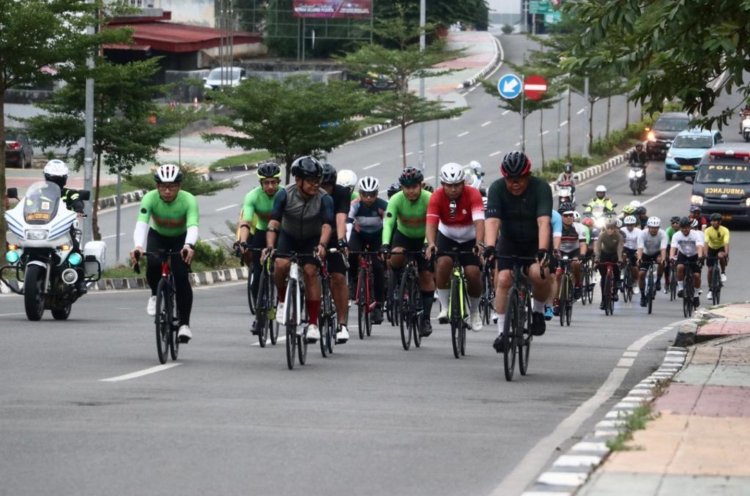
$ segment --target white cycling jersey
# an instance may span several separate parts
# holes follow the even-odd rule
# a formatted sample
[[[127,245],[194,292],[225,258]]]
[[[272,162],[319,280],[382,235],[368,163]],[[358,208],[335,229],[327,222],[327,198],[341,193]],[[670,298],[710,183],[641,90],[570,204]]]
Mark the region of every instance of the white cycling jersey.
[[[634,228],[630,230],[626,227],[621,227],[621,233],[623,234],[624,242],[624,248],[632,250],[636,250],[638,247],[638,239],[641,234],[642,230],[638,228]]]
[[[671,248],[677,248],[678,252],[687,257],[691,257],[698,254],[698,247],[704,246],[704,236],[702,231],[695,230],[691,230],[687,236],[682,233],[682,231],[677,231],[673,236],[671,242]]]

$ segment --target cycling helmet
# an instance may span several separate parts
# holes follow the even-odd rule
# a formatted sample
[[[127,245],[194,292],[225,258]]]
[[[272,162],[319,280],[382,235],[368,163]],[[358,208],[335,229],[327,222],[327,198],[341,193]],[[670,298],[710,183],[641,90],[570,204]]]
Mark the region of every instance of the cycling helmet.
[[[660,227],[660,218],[653,216],[648,218],[647,223],[647,227],[656,227],[656,228]]]
[[[366,176],[359,180],[358,187],[360,191],[368,193],[377,192],[379,188],[379,182],[377,178],[370,176]]]
[[[699,229],[699,221],[696,219],[692,219],[690,226],[691,229]]]
[[[619,230],[623,225],[623,224],[622,220],[618,218],[618,219],[615,220],[616,226]]]
[[[593,219],[590,217],[586,217],[582,219],[582,224],[590,228],[593,227],[594,223]]]
[[[679,221],[679,227],[681,228],[690,227],[691,225],[691,220],[686,217],[681,217]]]
[[[67,165],[61,160],[57,159],[53,159],[48,161],[43,170],[45,180],[57,184],[61,189],[65,186],[69,172]]]
[[[421,184],[423,180],[423,176],[422,172],[418,169],[413,167],[406,167],[402,172],[399,178],[399,183],[403,186],[413,186],[417,184]]]
[[[717,213],[713,213],[710,217],[710,221],[721,221],[722,219],[722,218],[721,214]]]
[[[464,174],[464,181],[466,185],[479,189],[482,183],[482,179],[479,172],[476,171],[467,165],[463,170]]]
[[[690,209],[690,213],[700,213],[701,211],[701,207],[697,205],[691,205]]]
[[[627,225],[635,225],[636,223],[636,218],[634,217],[635,216],[629,215],[624,218],[624,224]]]
[[[573,167],[572,163],[568,162],[563,165],[563,169],[566,174],[571,174],[573,171]]]
[[[508,177],[513,178],[525,176],[530,174],[532,165],[531,162],[523,152],[519,151],[513,151],[505,155],[502,161],[500,169],[503,177]]]
[[[462,166],[456,163],[448,163],[443,165],[440,171],[440,182],[446,184],[450,184],[450,185],[463,183],[465,175]]]
[[[334,166],[327,162],[322,164],[322,175],[321,184],[336,184],[337,180],[337,172]]]
[[[596,193],[607,193],[607,189],[606,186],[602,185],[598,185],[595,190]]]
[[[182,178],[182,174],[178,166],[173,164],[164,164],[158,167],[154,175],[154,179],[157,184],[162,183],[177,183],[181,182]]]
[[[622,212],[626,216],[635,214],[636,210],[632,205],[625,205],[627,206],[623,207]]]
[[[276,163],[272,162],[267,162],[259,165],[257,169],[257,174],[259,179],[280,178],[281,174],[281,168]]]
[[[637,200],[633,200],[628,204],[631,206],[636,209],[642,206],[641,202]]]
[[[294,177],[303,179],[308,178],[322,178],[322,174],[323,170],[322,166],[318,160],[311,156],[303,156],[296,159],[293,163],[291,169]]]
[[[389,199],[394,195],[400,191],[401,191],[401,186],[399,182],[395,182],[390,185],[387,191],[388,200]]]
[[[680,223],[680,219],[681,220],[679,216],[672,216],[670,220],[670,224]]]
[[[475,160],[471,160],[467,165],[467,167],[471,168],[473,170],[478,174],[482,172],[482,166],[479,162]]]
[[[581,219],[581,214],[577,211],[574,210],[573,213],[574,220],[575,222],[579,222]]]
[[[434,192],[434,187],[430,184],[423,184],[423,189],[431,193]]]
[[[357,185],[357,175],[351,170],[346,169],[339,172],[337,178],[337,184],[352,189]]]
[[[639,207],[635,209],[637,210],[635,211],[636,215],[641,216],[642,216],[647,213],[647,211],[646,207],[642,206]]]
[[[558,212],[562,215],[568,213],[573,213],[575,209],[574,205],[570,202],[564,202],[558,206]]]

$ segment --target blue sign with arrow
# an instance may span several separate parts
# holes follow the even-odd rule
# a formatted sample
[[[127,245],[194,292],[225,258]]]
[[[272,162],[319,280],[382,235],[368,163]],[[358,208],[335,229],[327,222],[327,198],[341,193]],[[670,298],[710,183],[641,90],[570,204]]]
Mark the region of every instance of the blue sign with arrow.
[[[509,99],[514,99],[522,92],[522,83],[520,78],[514,74],[507,74],[499,79],[497,87],[500,95],[504,98]]]

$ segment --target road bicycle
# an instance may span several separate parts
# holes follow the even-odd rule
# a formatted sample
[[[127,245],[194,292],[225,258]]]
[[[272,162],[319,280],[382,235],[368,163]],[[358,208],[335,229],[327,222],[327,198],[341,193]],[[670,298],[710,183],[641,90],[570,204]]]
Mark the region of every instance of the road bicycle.
[[[677,297],[677,286],[676,261],[672,260],[668,261],[669,278],[668,283],[667,290],[670,296],[670,301],[674,301]]]
[[[335,335],[338,324],[336,310],[331,289],[331,279],[325,262],[320,265],[321,297],[321,305],[319,317],[319,327],[321,338],[319,342],[321,353],[324,358],[333,353],[333,351],[336,339]],[[333,248],[328,250],[328,253],[334,256],[337,252],[341,256],[337,249]]]
[[[276,313],[277,291],[273,276],[273,268],[272,257],[268,257],[257,262],[262,264],[262,269],[260,275],[257,295],[255,305],[255,328],[259,342],[259,347],[265,347],[270,336],[271,344],[276,345],[278,337],[279,329],[278,323],[275,322]],[[262,253],[262,250],[257,248],[249,248],[254,252]]]
[[[156,252],[141,252],[143,256],[156,258],[160,263],[161,277],[157,286],[156,295],[156,312],[154,317],[157,353],[160,364],[165,364],[170,354],[173,361],[178,359],[179,345],[178,332],[180,320],[176,300],[176,291],[174,278],[171,268],[173,256],[182,256],[182,250],[160,250]],[[137,251],[133,270],[140,275],[139,254]]]
[[[365,336],[371,336],[372,326],[372,315],[377,304],[374,293],[373,257],[377,256],[377,252],[369,251],[356,251],[350,253],[354,255],[358,255],[359,263],[358,275],[356,281],[355,300],[357,302],[358,314],[359,339],[363,340]]]
[[[613,315],[614,311],[614,303],[617,292],[617,288],[615,282],[614,269],[618,264],[615,262],[598,262],[600,266],[604,266],[606,270],[604,278],[602,296],[602,301],[606,315]]]
[[[495,303],[495,297],[493,265],[489,263],[485,263],[482,268],[481,280],[482,288],[482,294],[479,303],[479,309],[483,324],[485,325],[489,325],[491,321]]]
[[[416,348],[421,346],[421,334],[423,327],[423,308],[419,277],[417,257],[423,256],[423,251],[397,252],[406,256],[406,263],[403,268],[397,296],[398,314],[402,346],[406,350],[410,350],[412,339]]]
[[[303,273],[299,263],[299,256],[296,252],[286,253],[274,252],[274,258],[286,258],[290,260],[290,266],[285,297],[286,356],[288,368],[293,370],[296,357],[301,365],[306,364],[307,350],[307,342],[306,338],[307,326],[302,324],[308,324],[305,301],[305,293]],[[297,329],[302,326],[300,333]]]
[[[692,262],[686,262],[684,265],[683,294],[683,313],[685,318],[690,318],[692,315],[695,308],[694,303],[695,290],[693,276],[694,270]]]
[[[711,277],[709,283],[709,289],[711,292],[712,305],[720,305],[721,288],[724,286],[721,280],[721,267],[719,261],[720,261],[719,257],[710,257],[705,260],[713,263]]]
[[[513,264],[512,271],[512,285],[508,292],[506,312],[502,336],[504,373],[506,381],[512,381],[514,374],[516,358],[518,355],[519,372],[525,377],[528,368],[531,344],[533,337],[531,332],[532,316],[532,303],[531,285],[526,273],[528,269],[524,268],[527,263],[536,261],[535,257],[499,256],[499,258],[511,260]],[[543,268],[540,269],[541,276],[544,277]]]
[[[457,359],[465,355],[466,337],[466,331],[469,326],[468,320],[469,316],[469,303],[468,294],[466,290],[466,279],[463,267],[459,257],[462,255],[473,255],[474,251],[460,251],[455,249],[447,252],[437,252],[435,256],[448,256],[452,258],[452,263],[449,298],[448,309],[448,315],[451,328],[451,338],[454,357]]]
[[[593,259],[591,257],[587,256],[581,264],[583,289],[581,300],[582,304],[592,304],[595,287],[595,275],[593,263]]]
[[[645,278],[644,295],[647,301],[647,306],[648,314],[652,314],[653,302],[657,293],[656,288],[657,273],[656,270],[656,262],[648,262],[648,266],[646,276]]]
[[[632,300],[634,283],[632,273],[632,269],[633,265],[631,263],[630,257],[626,255],[626,261],[621,271],[622,287],[623,298],[625,302],[631,302]]]
[[[572,315],[572,308],[575,300],[574,293],[575,290],[574,277],[570,266],[572,261],[567,255],[563,255],[559,261],[559,266],[558,270],[563,271],[560,279],[558,296],[560,324],[562,326],[566,325],[570,326]]]

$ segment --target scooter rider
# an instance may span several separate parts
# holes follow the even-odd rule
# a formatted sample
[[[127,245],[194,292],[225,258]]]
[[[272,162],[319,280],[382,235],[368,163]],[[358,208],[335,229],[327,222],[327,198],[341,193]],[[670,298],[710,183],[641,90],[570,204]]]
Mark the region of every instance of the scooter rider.
[[[637,143],[634,150],[628,155],[628,160],[630,168],[641,168],[643,172],[643,180],[644,190],[647,185],[647,173],[646,175],[648,157],[646,152],[643,148],[643,143]]]
[[[571,197],[574,198],[576,187],[576,176],[573,170],[573,163],[568,162],[563,165],[563,171],[558,177],[556,184],[558,188],[569,185],[571,188]]]

